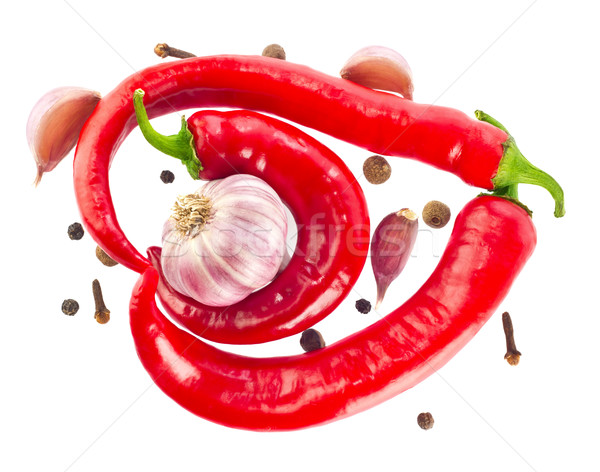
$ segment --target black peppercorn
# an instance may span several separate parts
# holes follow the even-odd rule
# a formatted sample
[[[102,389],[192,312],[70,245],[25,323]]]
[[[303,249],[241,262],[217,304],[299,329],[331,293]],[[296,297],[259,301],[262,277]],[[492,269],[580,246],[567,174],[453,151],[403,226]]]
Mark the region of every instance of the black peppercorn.
[[[432,415],[428,412],[423,412],[425,413],[420,413],[417,418],[418,425],[422,428],[422,429],[427,430],[432,428],[434,424],[434,420]]]
[[[356,301],[355,306],[358,311],[363,314],[366,314],[370,312],[371,308],[371,304],[368,300],[364,299],[359,299],[361,300]]]
[[[173,173],[169,170],[165,170],[161,172],[160,177],[161,181],[166,184],[171,183],[173,182],[175,177]]]
[[[67,299],[63,301],[62,306],[62,312],[67,315],[69,316],[73,316],[77,313],[79,309],[79,305],[77,301],[72,299]]]
[[[301,347],[307,352],[313,351],[321,348],[325,347],[325,342],[321,334],[316,330],[312,328],[309,328],[302,333],[300,341]]]
[[[76,223],[71,224],[68,228],[68,235],[71,240],[79,240],[83,237],[84,233],[84,232],[83,228],[81,224],[76,222]]]

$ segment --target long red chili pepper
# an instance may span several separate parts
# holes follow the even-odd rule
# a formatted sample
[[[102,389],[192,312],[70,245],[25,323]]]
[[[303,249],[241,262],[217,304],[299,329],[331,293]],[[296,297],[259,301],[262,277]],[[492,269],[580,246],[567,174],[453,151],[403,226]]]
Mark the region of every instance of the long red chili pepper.
[[[470,201],[457,217],[448,245],[434,272],[421,288],[403,305],[370,327],[322,349],[301,355],[271,358],[251,358],[224,352],[205,343],[175,326],[162,315],[155,302],[158,273],[152,268],[146,270],[134,288],[130,306],[130,318],[132,333],[141,362],[159,387],[176,402],[199,416],[227,426],[261,431],[298,429],[336,420],[373,406],[413,386],[442,366],[470,340],[496,309],[535,247],[536,232],[528,213],[521,207],[501,197],[483,196]]]
[[[348,294],[361,272],[367,255],[370,235],[368,210],[361,187],[343,161],[323,144],[294,127],[279,120],[248,111],[200,111],[190,116],[187,125],[194,135],[196,150],[204,166],[199,177],[209,180],[224,178],[235,173],[252,174],[268,182],[289,207],[298,226],[297,245],[287,268],[268,286],[253,293],[243,300],[226,308],[206,306],[178,293],[161,276],[158,292],[162,305],[171,316],[195,334],[214,341],[232,344],[248,344],[269,341],[300,332],[328,315]],[[139,118],[143,130],[164,143],[170,138],[158,136],[150,127],[142,107]],[[160,274],[160,248],[150,248],[149,257]],[[141,93],[136,93],[136,107],[141,106]]]
[[[482,121],[471,119],[462,112],[448,108],[415,103],[388,93],[371,90],[342,79],[329,76],[307,67],[272,58],[256,56],[213,56],[193,58],[159,64],[133,74],[102,99],[80,134],[74,165],[76,196],[85,225],[91,235],[112,258],[141,273],[148,265],[148,261],[129,242],[120,228],[113,209],[108,188],[108,167],[118,147],[136,124],[131,97],[136,89],[144,88],[147,93],[145,100],[150,117],[190,108],[224,106],[250,109],[272,113],[329,134],[377,153],[413,158],[454,173],[466,182],[489,190],[507,188],[518,183],[533,183],[546,187],[555,199],[555,216],[565,214],[562,189],[550,176],[533,166],[524,158],[507,132],[494,125],[494,120],[481,113],[477,115]]]

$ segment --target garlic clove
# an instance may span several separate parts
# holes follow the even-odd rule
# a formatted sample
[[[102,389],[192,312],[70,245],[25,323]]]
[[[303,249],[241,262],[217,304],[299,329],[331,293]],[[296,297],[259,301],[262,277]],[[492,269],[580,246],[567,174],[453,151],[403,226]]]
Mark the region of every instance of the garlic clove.
[[[414,246],[418,232],[418,219],[417,214],[406,208],[388,215],[379,223],[374,232],[371,243],[371,261],[377,287],[377,297],[374,309],[378,309],[390,284],[400,275],[407,263]]]
[[[60,87],[50,91],[41,97],[30,113],[27,124],[26,133],[28,143],[37,165],[37,174],[34,182],[36,186],[40,181],[44,173],[53,170],[56,166],[73,148],[77,142],[80,131],[101,98],[101,93],[79,87]]]
[[[414,90],[412,72],[408,63],[403,56],[390,48],[379,46],[369,46],[359,50],[350,57],[340,72],[340,77],[370,88],[399,93],[408,100],[412,100]]]

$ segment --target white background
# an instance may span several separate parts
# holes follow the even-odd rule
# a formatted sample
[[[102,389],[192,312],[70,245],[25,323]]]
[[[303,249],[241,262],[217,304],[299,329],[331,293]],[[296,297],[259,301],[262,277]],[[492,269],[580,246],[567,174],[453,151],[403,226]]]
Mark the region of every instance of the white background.
[[[594,2],[549,0],[492,2],[479,1],[365,2],[187,2],[54,0],[16,3],[0,19],[3,42],[1,131],[2,135],[2,296],[0,420],[0,471],[201,470],[327,470],[526,471],[599,470],[597,450],[598,397],[598,213],[596,193],[598,165],[598,39]],[[335,75],[351,53],[368,44],[386,45],[404,54],[414,72],[416,101],[454,107],[469,113],[480,108],[500,120],[513,134],[527,158],[560,180],[566,195],[567,217],[554,219],[552,200],[543,189],[521,186],[520,198],[533,209],[539,242],[536,251],[498,311],[468,346],[444,367],[416,387],[365,413],[322,427],[287,433],[251,433],[218,426],[186,412],[156,388],[138,361],[128,327],[128,299],[137,275],[120,266],[107,269],[94,258],[95,244],[87,234],[80,242],[67,239],[67,225],[79,220],[71,183],[72,153],[34,189],[35,167],[25,140],[25,126],[30,109],[41,95],[59,85],[79,85],[107,93],[133,71],[161,62],[152,49],[160,41],[204,56],[221,53],[259,54],[268,43],[282,43],[290,60]],[[184,168],[149,147],[135,129],[118,152],[111,172],[111,187],[121,225],[139,250],[160,243],[161,226],[176,195],[191,187]],[[393,176],[384,186],[370,186],[360,174],[366,151],[309,131],[340,154],[364,185],[374,227],[385,214],[406,206],[418,212],[433,198],[448,202],[454,215],[478,192],[453,176],[412,161],[392,158]],[[380,313],[360,314],[353,307],[356,298],[374,299],[374,280],[368,263],[353,292],[330,317],[318,325],[328,344],[367,325],[397,306],[421,285],[438,261],[453,224],[439,231],[421,231],[412,259],[387,296]],[[512,314],[518,348],[524,353],[519,367],[510,367],[503,359],[505,348],[500,314],[507,309]],[[259,356],[299,353],[298,335],[287,340],[231,350]],[[112,318],[104,327],[93,321],[92,279],[100,279]],[[155,120],[155,127],[167,134],[177,131],[180,117],[172,115]],[[60,308],[64,298],[76,298],[82,307],[74,318],[63,315]],[[431,411],[436,421],[433,430],[422,431],[415,422],[421,411]],[[174,185],[162,185],[158,174],[167,167],[177,174]]]

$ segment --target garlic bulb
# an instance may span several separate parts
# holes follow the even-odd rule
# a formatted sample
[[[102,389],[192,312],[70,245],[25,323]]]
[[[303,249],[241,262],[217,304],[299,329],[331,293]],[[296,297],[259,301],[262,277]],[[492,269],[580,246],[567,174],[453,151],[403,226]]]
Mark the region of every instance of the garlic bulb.
[[[287,229],[287,218],[284,206],[275,191],[264,181],[251,175],[240,174],[209,182],[195,193],[179,198],[174,208],[174,213],[163,226],[161,263],[166,280],[177,291],[208,306],[228,306],[243,299],[252,292],[268,283],[276,276],[284,258]]]
[[[28,119],[26,131],[27,140],[37,165],[37,175],[34,183],[37,185],[41,179],[43,173],[51,171],[71,150],[77,142],[79,134],[83,126],[95,108],[101,97],[98,92],[78,87],[61,87],[52,90],[42,96],[33,108]]]
[[[369,46],[359,50],[350,57],[340,72],[340,77],[370,88],[400,93],[404,98],[412,100],[414,88],[411,69],[404,57],[392,49],[380,46]]]

